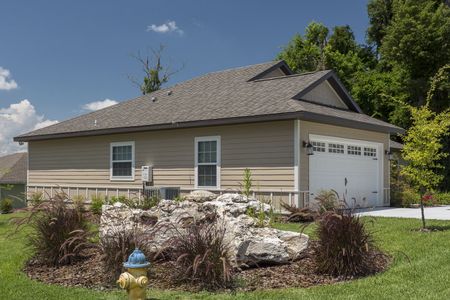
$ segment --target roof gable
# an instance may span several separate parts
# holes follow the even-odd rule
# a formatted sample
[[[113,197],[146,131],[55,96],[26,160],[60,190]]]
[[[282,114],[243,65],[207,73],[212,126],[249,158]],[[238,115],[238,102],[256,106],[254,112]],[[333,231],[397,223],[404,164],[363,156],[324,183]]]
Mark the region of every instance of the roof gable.
[[[284,76],[291,75],[295,74],[293,72],[286,63],[285,61],[279,61],[279,62],[248,80],[249,81],[253,81],[257,80],[266,79]]]
[[[307,93],[302,96],[300,100],[304,100],[333,107],[345,109],[349,109],[348,105],[344,102],[331,85],[325,80]]]
[[[328,71],[328,73],[294,96],[294,99],[310,101],[315,103],[342,108],[346,107],[341,105],[332,105],[328,104],[341,100],[345,104],[347,109],[359,113],[363,113],[359,105],[355,102],[346,89],[337,76],[334,71]],[[325,99],[325,93],[329,93],[329,91],[327,92],[316,90],[325,82],[332,90],[336,96],[334,99]],[[316,96],[310,100],[311,96]],[[314,88],[316,91],[313,92]]]

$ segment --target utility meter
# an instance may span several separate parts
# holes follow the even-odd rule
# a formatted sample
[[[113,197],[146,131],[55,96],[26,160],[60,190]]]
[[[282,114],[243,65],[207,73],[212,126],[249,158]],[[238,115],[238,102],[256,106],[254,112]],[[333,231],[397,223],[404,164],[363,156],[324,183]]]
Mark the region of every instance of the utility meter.
[[[153,166],[142,166],[141,171],[141,178],[142,182],[152,182],[153,180]]]

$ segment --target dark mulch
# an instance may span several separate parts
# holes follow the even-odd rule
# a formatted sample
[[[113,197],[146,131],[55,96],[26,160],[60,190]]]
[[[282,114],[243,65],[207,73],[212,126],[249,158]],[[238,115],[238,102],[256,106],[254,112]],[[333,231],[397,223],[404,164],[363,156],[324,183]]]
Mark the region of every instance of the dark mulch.
[[[335,277],[317,273],[314,261],[314,252],[313,247],[309,247],[303,254],[299,260],[287,265],[282,265],[248,269],[240,271],[236,274],[239,282],[238,290],[248,291],[266,289],[271,289],[293,287],[309,287],[317,285],[331,284],[347,280],[351,280],[352,278]],[[114,280],[104,273],[100,259],[101,254],[96,248],[86,254],[87,258],[73,265],[64,266],[56,268],[47,266],[40,264],[35,260],[30,260],[26,265],[24,270],[30,278],[48,283],[66,286],[84,287],[104,290],[115,288]],[[149,284],[152,288],[163,289],[171,289],[191,291],[195,291],[199,288],[189,284],[182,284],[175,282],[172,276],[173,262],[157,262],[152,264],[149,274]],[[373,273],[383,272],[388,266],[390,262],[390,258],[386,255],[379,252],[375,252],[371,254],[375,263]]]
[[[57,284],[64,286],[69,286],[95,288],[105,288],[109,286],[105,283],[107,280],[107,276],[105,276],[100,261],[101,253],[96,249],[91,249],[89,253],[85,253],[86,259],[78,261],[77,264],[55,267],[44,265],[35,259],[31,259],[25,266],[24,271],[30,278],[47,283]]]
[[[343,281],[351,280],[356,278],[340,277],[317,273],[316,266],[314,259],[314,242],[309,246],[302,254],[302,258],[288,265],[273,266],[262,268],[253,268],[240,272],[240,276],[244,281],[246,285],[241,288],[247,291],[265,289],[270,289],[294,287],[300,287],[304,288],[318,285],[331,284]],[[384,271],[389,266],[390,258],[386,255],[380,252],[372,252],[370,255],[374,262],[373,271],[370,275]]]

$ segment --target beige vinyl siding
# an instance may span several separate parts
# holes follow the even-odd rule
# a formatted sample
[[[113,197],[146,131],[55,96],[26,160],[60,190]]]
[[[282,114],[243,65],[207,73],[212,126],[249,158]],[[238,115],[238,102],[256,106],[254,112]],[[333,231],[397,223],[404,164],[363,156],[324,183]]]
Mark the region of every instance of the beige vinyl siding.
[[[194,138],[204,136],[221,136],[221,189],[238,189],[241,181],[244,168],[250,168],[254,174],[255,186],[262,190],[277,190],[290,191],[294,190],[293,159],[293,121],[271,122],[198,128],[155,131],[137,133],[71,138],[43,141],[34,141],[29,143],[30,162],[29,167],[29,185],[33,192],[33,186],[60,186],[65,188],[72,187],[71,194],[78,189],[78,193],[82,194],[95,192],[104,194],[106,188],[110,188],[109,194],[113,195],[116,191],[112,189],[121,188],[121,192],[128,189],[137,189],[141,187],[141,165],[153,165],[154,186],[177,186],[188,189],[194,189],[194,157]],[[110,142],[135,141],[135,181],[110,181]]]
[[[389,135],[390,134],[342,127],[307,121],[300,121],[300,141],[309,141],[309,135],[312,134],[343,138],[375,142],[382,143],[384,150],[389,148]],[[301,147],[300,150],[300,190],[307,191],[309,188],[309,160],[305,148]],[[384,188],[389,188],[389,161],[386,155],[383,154]]]
[[[302,97],[302,99],[310,101],[322,103],[326,105],[347,109],[349,108],[340,98],[335,91],[327,81],[324,81]]]

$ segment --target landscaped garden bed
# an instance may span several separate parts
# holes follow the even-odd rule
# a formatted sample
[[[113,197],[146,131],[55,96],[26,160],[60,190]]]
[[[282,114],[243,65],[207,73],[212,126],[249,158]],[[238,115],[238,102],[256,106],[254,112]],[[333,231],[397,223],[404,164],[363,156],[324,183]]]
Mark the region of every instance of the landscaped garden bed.
[[[391,262],[391,258],[376,247],[362,220],[342,211],[325,211],[315,214],[317,222],[312,232],[317,237],[310,241],[307,235],[273,228],[274,217],[268,205],[238,194],[227,194],[217,197],[210,193],[193,194],[187,201],[159,201],[150,209],[131,208],[119,201],[103,207],[100,221],[80,205],[67,205],[62,198],[41,207],[42,217],[34,218],[40,211],[31,211],[31,216],[18,222],[32,225],[40,234],[30,237],[37,252],[48,251],[29,259],[22,270],[32,279],[46,283],[72,287],[81,287],[99,290],[116,290],[115,281],[122,270],[122,263],[135,245],[145,251],[152,262],[149,272],[149,285],[155,289],[195,292],[205,289],[217,291],[230,291],[239,292],[285,288],[303,288],[353,280],[385,271]],[[60,242],[59,250],[55,251],[54,244],[46,245],[53,238],[47,235],[48,230],[72,242]],[[300,224],[286,223],[284,226],[300,229]],[[206,256],[209,260],[206,265],[217,266],[212,268],[202,266]],[[338,249],[329,253],[323,249]],[[223,282],[223,275],[229,278]],[[193,272],[184,272],[192,268]]]
[[[301,259],[289,264],[246,269],[241,271],[236,274],[239,284],[236,289],[244,291],[299,287],[304,288],[319,285],[329,284],[356,279],[340,276],[325,275],[317,272],[317,267],[313,259],[314,253],[311,246],[304,254]],[[72,265],[57,267],[52,267],[40,264],[38,261],[31,259],[25,266],[24,271],[30,278],[50,284],[56,284],[69,287],[83,287],[104,290],[117,289],[116,285],[112,284],[109,274],[104,274],[102,265],[98,263],[101,258],[101,254],[100,250],[88,252],[89,257]],[[149,273],[149,286],[153,288],[164,290],[169,289],[173,290],[198,291],[199,288],[190,284],[182,284],[175,282],[172,278],[173,262],[164,262],[158,261],[152,263]],[[375,272],[383,272],[388,266],[390,261],[389,257],[380,253],[375,254],[376,268]]]

